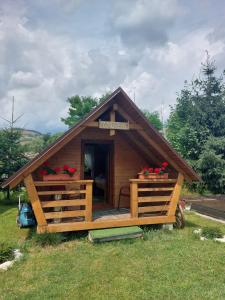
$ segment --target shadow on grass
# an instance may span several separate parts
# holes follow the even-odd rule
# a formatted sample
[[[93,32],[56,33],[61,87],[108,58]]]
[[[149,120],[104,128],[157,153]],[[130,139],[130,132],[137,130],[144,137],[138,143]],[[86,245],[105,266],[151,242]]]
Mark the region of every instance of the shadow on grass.
[[[3,198],[1,193],[0,198],[0,214],[2,214],[9,210],[13,208],[17,208],[18,204],[18,200],[17,202],[16,199],[6,199],[4,196]]]
[[[185,222],[185,227],[191,228],[191,227],[195,228],[200,226],[199,225],[187,220]]]
[[[28,231],[26,239],[27,245],[31,245],[34,244],[42,247],[49,246],[54,246],[67,242],[72,241],[83,240],[87,238],[87,231],[70,232],[58,233],[47,233],[49,232],[38,234],[36,231],[36,227],[30,227]]]

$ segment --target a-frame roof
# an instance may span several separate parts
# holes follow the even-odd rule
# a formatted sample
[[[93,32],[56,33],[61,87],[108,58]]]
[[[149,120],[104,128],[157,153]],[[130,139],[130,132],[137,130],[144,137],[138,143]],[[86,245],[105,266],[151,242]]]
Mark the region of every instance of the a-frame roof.
[[[48,159],[74,138],[87,127],[84,125],[95,120],[103,113],[109,109],[116,102],[119,108],[128,116],[131,116],[135,123],[140,124],[143,129],[141,132],[142,136],[150,146],[160,153],[161,157],[168,161],[177,171],[181,172],[188,181],[196,180],[200,180],[199,176],[194,171],[178,154],[165,139],[149,122],[144,115],[124,91],[120,86],[103,102],[100,104],[83,119],[72,127],[67,131],[53,143],[50,145],[24,166],[5,181],[2,185],[3,188],[7,186],[14,187],[21,182],[24,178],[35,170]]]

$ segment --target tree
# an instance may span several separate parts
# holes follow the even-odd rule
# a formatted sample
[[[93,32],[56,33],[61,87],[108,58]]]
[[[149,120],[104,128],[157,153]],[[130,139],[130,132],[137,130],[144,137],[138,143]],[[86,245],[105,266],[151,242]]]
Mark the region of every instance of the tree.
[[[82,96],[76,95],[69,98],[66,100],[69,102],[70,106],[68,114],[68,117],[60,119],[64,122],[64,123],[70,127],[71,127],[82,119],[92,110],[100,103],[104,101],[110,94],[110,92],[106,92],[108,93],[104,94],[99,98],[97,98],[89,96]]]
[[[143,110],[143,112],[145,116],[148,120],[156,129],[160,131],[161,130],[163,130],[163,124],[160,119],[159,113],[157,111],[151,112],[150,112],[147,110]]]
[[[18,130],[11,128],[7,129],[4,129],[0,131],[0,181],[2,181],[9,177],[26,163],[28,160],[25,155],[25,147],[20,144],[21,133]],[[8,199],[9,197],[9,191],[8,189]]]
[[[223,137],[210,137],[207,141],[201,154],[198,163],[198,169],[201,176],[203,180],[207,185],[208,189],[216,193],[225,193],[225,136]]]
[[[213,190],[209,173],[211,172],[206,165],[207,161],[206,156],[211,161],[210,157],[214,157],[218,162],[219,154],[212,149],[212,144],[209,140],[213,141],[223,139],[225,135],[225,85],[223,76],[216,76],[216,69],[215,62],[207,55],[206,63],[202,64],[200,77],[195,79],[189,84],[186,81],[183,88],[177,98],[177,102],[175,106],[171,108],[171,112],[168,120],[167,133],[167,137],[172,145],[183,157],[187,159],[196,170],[200,172],[207,186],[212,190]]]
[[[34,154],[36,154],[40,152],[57,139],[63,134],[62,132],[58,132],[53,134],[47,133],[37,137],[30,142],[25,144],[26,152],[28,152]]]

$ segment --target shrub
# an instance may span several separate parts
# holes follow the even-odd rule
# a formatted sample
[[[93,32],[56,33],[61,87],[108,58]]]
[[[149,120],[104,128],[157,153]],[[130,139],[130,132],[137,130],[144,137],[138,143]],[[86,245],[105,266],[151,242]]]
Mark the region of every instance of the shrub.
[[[41,234],[35,234],[34,236],[34,240],[36,244],[41,246],[43,247],[51,245],[57,245],[61,243],[65,240],[65,238],[62,234],[58,233],[45,233]]]
[[[208,239],[221,238],[223,237],[223,234],[221,230],[219,229],[221,228],[215,227],[204,227],[202,230],[202,231],[201,235],[206,238]]]
[[[0,243],[0,263],[2,263],[6,261],[11,260],[14,258],[13,247],[10,246],[5,243]]]

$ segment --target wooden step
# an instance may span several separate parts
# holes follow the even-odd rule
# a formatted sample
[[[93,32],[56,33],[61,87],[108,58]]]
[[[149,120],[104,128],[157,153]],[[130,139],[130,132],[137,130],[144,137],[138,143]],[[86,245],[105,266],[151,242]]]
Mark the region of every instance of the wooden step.
[[[94,243],[110,241],[117,240],[128,239],[142,237],[143,235],[143,231],[140,227],[136,226],[133,226],[129,227],[123,227],[104,229],[94,230],[90,230],[88,236],[89,241]]]

